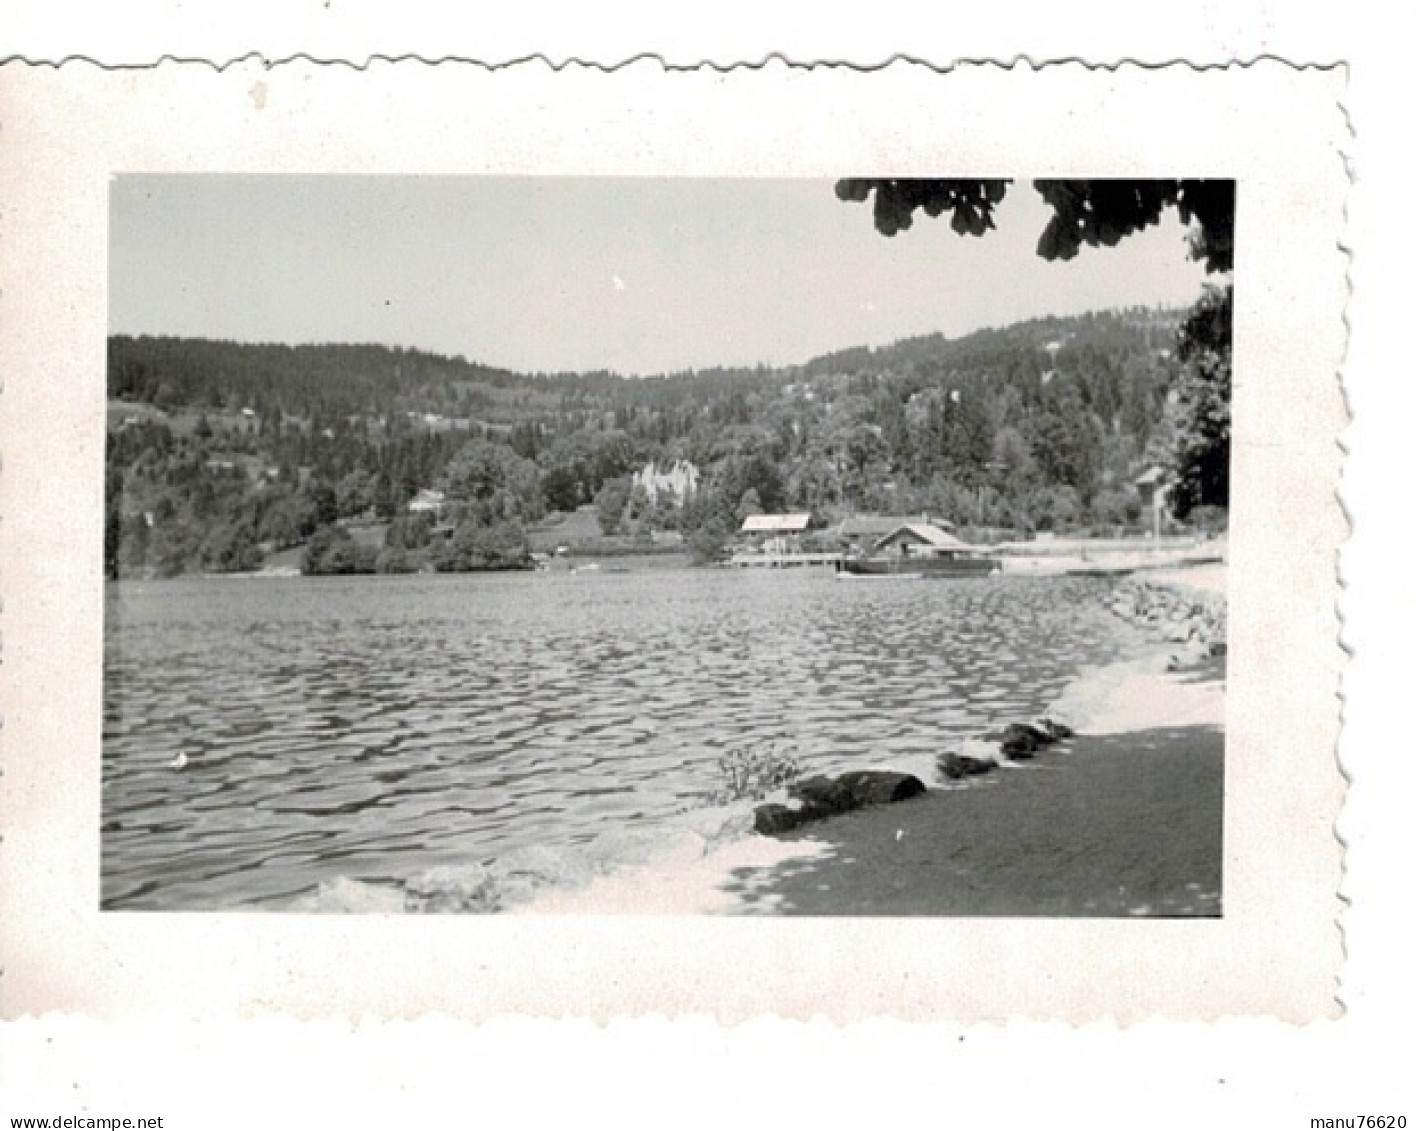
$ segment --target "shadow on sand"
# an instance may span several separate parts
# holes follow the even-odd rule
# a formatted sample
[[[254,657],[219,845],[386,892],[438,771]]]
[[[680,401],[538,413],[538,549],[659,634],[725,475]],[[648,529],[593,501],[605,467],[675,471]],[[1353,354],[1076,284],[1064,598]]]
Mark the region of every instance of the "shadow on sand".
[[[1221,912],[1225,735],[1219,726],[1188,726],[1146,730],[1113,736],[1077,738],[1027,764],[889,806],[844,814],[781,838],[819,841],[831,847],[830,854],[761,871],[735,873],[731,888],[747,913],[867,916],[974,916],[1217,917]]]

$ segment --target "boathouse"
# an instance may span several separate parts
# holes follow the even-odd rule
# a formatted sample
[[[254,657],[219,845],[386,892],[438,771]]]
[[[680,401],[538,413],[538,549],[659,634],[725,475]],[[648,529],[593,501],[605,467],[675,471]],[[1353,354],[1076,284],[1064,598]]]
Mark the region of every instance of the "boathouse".
[[[946,532],[954,529],[953,524],[944,519],[932,518],[928,514],[917,516],[858,515],[845,518],[834,530],[835,537],[844,549],[863,552],[875,549],[879,540],[911,525],[930,526]]]
[[[778,555],[802,553],[801,536],[808,528],[811,517],[809,513],[751,515],[745,518],[739,532],[758,553]]]
[[[803,544],[803,535],[808,531],[811,515],[804,513],[799,514],[755,515],[747,517],[740,528],[737,544],[728,564],[739,567],[767,567],[778,568],[836,564],[839,554],[809,549]]]
[[[901,525],[876,541],[873,546],[876,553],[904,556],[931,556],[970,548],[956,537],[935,524],[920,522],[915,522]]]

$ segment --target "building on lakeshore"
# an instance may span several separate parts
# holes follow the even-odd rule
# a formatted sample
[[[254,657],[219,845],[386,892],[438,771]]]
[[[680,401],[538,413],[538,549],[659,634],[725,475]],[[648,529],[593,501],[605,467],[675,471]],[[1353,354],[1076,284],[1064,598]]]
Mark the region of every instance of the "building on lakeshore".
[[[1160,466],[1152,466],[1134,481],[1146,514],[1150,517],[1152,535],[1158,539],[1170,516],[1169,507],[1169,485],[1165,471]]]
[[[968,549],[967,545],[938,525],[925,522],[914,522],[901,525],[876,541],[873,547],[874,552],[902,556],[928,556]]]
[[[809,513],[751,515],[744,519],[739,533],[752,549],[761,554],[775,555],[802,554],[801,536],[808,528],[811,517]]]
[[[844,549],[863,552],[873,550],[881,539],[905,527],[912,525],[930,526],[945,532],[954,530],[954,524],[939,518],[932,518],[927,514],[917,516],[894,516],[862,515],[846,517],[831,533]]]

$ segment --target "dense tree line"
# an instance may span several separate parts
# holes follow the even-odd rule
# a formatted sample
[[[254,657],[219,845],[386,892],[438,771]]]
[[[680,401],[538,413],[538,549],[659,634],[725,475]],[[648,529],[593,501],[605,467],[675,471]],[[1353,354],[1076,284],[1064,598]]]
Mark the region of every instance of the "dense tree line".
[[[851,512],[934,513],[960,525],[1024,531],[1122,526],[1140,517],[1136,475],[1154,463],[1175,469],[1181,510],[1227,502],[1229,289],[1215,289],[1191,313],[1138,308],[1076,317],[1040,319],[948,340],[940,334],[832,354],[798,366],[687,372],[637,380],[606,374],[519,375],[416,351],[369,346],[267,346],[184,339],[114,337],[109,344],[110,429],[105,555],[111,575],[255,569],[274,550],[302,545],[308,572],[516,567],[528,561],[527,531],[551,515],[593,505],[605,533],[628,537],[673,528],[708,555],[753,511],[810,511],[822,523]],[[700,469],[700,490],[680,507],[633,488],[631,476],[646,463],[683,459]],[[355,520],[388,524],[382,547],[351,539],[344,527]],[[444,493],[438,516],[410,516],[407,504],[426,489]]]

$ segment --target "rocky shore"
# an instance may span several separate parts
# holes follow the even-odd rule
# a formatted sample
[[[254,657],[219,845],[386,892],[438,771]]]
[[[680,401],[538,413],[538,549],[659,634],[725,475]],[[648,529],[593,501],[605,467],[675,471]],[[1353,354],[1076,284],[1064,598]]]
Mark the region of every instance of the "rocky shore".
[[[754,832],[774,837],[805,825],[860,809],[906,801],[926,792],[928,786],[915,774],[886,770],[866,770],[845,772],[836,777],[818,775],[795,781],[786,788],[786,801],[767,801],[754,809]],[[938,757],[931,776],[937,781],[955,781],[988,773],[1003,766],[1033,759],[1038,752],[1074,736],[1070,727],[1045,718],[1036,724],[1014,723],[983,739],[965,743],[963,749],[943,751]]]
[[[1118,584],[1108,603],[1109,610],[1122,619],[1151,631],[1159,640],[1174,645],[1163,658],[1163,672],[1191,672],[1208,667],[1214,675],[1213,661],[1226,652],[1227,612],[1220,571],[1218,586],[1212,569],[1203,574],[1182,572],[1128,578]],[[818,775],[791,784],[785,800],[773,800],[755,807],[755,832],[778,837],[806,825],[859,809],[910,799],[925,792],[928,785],[916,775],[883,771],[845,773],[836,778]],[[1014,722],[995,732],[969,739],[939,755],[927,778],[939,784],[966,780],[1030,760],[1049,747],[1064,752],[1076,732],[1069,724],[1046,718],[1030,722]],[[1192,723],[1191,710],[1179,706],[1178,699],[1193,700],[1193,695],[1156,682],[1155,665],[1144,663],[1119,668],[1058,702],[1061,711],[1083,723],[1099,724],[1097,700],[1123,697],[1127,688],[1135,698],[1152,700],[1158,695],[1178,701],[1163,722]],[[1097,725],[1098,730],[1117,729]]]
[[[939,754],[931,783],[900,792],[905,805],[832,807],[842,792],[839,779],[818,778],[799,783],[787,805],[759,806],[757,830],[789,841],[819,841],[825,852],[778,865],[769,876],[738,876],[741,898],[767,912],[818,915],[1218,915],[1221,907],[1223,796],[1223,700],[1226,618],[1223,568],[1129,578],[1118,585],[1107,606],[1115,615],[1149,630],[1165,648],[1150,659],[1090,673],[1058,701],[1058,718],[1010,725]],[[1003,772],[1037,760],[1040,768],[1057,772]]]
[[[1171,670],[1178,670],[1226,653],[1227,603],[1222,589],[1216,591],[1213,584],[1214,570],[1199,574],[1193,583],[1182,571],[1154,577],[1132,577],[1119,584],[1109,603],[1110,610],[1123,619],[1153,631],[1163,640],[1180,646],[1171,655]]]

